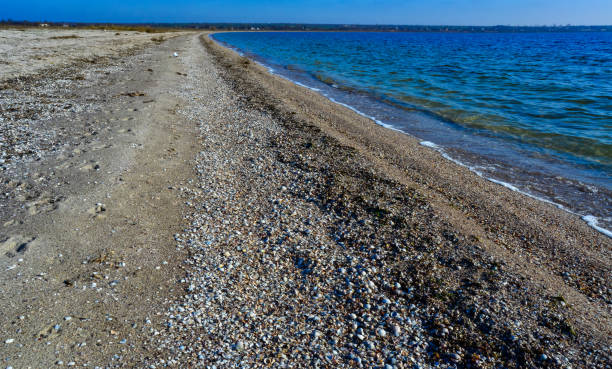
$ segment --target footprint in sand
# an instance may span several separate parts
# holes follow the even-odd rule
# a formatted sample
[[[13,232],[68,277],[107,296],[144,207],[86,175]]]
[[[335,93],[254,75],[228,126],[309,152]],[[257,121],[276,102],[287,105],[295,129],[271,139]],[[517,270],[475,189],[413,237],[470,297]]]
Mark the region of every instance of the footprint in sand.
[[[87,171],[98,170],[100,169],[100,165],[96,162],[93,162],[82,165],[79,169],[82,171]]]
[[[25,205],[29,215],[34,215],[45,212],[49,212],[57,209],[58,205],[62,198],[56,197],[55,198],[48,196],[41,196],[36,200],[30,202]]]
[[[82,154],[87,152],[86,150],[80,149],[74,149],[70,155],[70,157],[74,157]]]
[[[97,144],[99,145],[92,146],[92,151],[97,151],[108,148],[112,147],[112,144]]]
[[[105,212],[107,210],[105,205],[101,203],[97,203],[96,205],[88,210],[88,212],[93,218],[97,218],[104,219],[106,216]]]
[[[67,161],[61,164],[56,166],[55,168],[58,169],[63,170],[68,168],[72,166],[71,165],[69,161]]]
[[[15,235],[7,238],[0,242],[0,252],[9,257],[13,257],[17,254],[22,254],[26,252],[29,248],[31,244],[35,239],[35,237],[26,237],[19,235]]]
[[[54,338],[60,335],[61,331],[61,330],[60,326],[56,324],[52,324],[43,329],[37,333],[34,337],[38,340],[46,339],[46,340]]]

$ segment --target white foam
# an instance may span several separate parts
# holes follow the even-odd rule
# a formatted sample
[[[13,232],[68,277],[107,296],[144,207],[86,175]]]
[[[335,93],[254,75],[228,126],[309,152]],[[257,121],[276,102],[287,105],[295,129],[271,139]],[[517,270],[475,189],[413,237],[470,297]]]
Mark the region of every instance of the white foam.
[[[296,81],[295,81],[285,78],[286,79],[292,82],[297,85],[311,90],[317,92],[321,92],[321,90],[317,88],[311,87]]]
[[[360,115],[373,121],[377,124],[386,128],[389,129],[400,132],[405,133],[399,129],[378,119],[375,117],[369,115],[347,104],[340,102],[329,96],[325,94],[322,94],[331,101],[337,104],[347,108]]]
[[[419,143],[423,146],[424,146],[436,149],[440,147],[436,144],[432,142],[428,141],[422,141]]]
[[[598,219],[595,217],[591,215],[584,215],[586,216],[582,216],[582,218],[587,224],[601,233],[611,238],[612,238],[612,231],[606,229],[599,226],[598,225]]]
[[[606,229],[602,227],[598,226],[598,218],[591,215],[582,215],[570,210],[564,206],[547,199],[537,196],[522,190],[512,184],[486,176],[480,171],[475,168],[449,156],[439,145],[429,141],[421,141],[420,145],[432,148],[441,154],[444,158],[453,162],[459,165],[467,168],[479,176],[491,182],[498,184],[511,190],[520,193],[529,197],[552,205],[566,212],[580,217],[591,227],[597,231],[611,238],[612,238],[612,231]]]

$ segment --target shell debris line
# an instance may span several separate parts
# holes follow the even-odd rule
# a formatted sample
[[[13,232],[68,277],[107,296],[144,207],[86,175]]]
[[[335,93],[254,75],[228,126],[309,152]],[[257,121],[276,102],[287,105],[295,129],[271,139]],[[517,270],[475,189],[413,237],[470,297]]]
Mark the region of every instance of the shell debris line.
[[[146,364],[151,368],[189,365],[196,368],[271,367],[337,368],[342,367],[386,368],[554,366],[567,367],[578,359],[576,351],[566,350],[573,337],[568,308],[557,301],[541,304],[541,291],[527,291],[521,277],[511,273],[473,241],[451,231],[438,217],[422,195],[385,179],[373,165],[355,157],[354,152],[312,126],[295,121],[286,121],[252,104],[253,99],[235,92],[240,83],[210,54],[188,54],[184,61],[188,76],[180,96],[200,103],[179,110],[187,119],[200,123],[202,146],[196,161],[197,177],[190,188],[181,188],[186,203],[191,207],[190,226],[175,236],[178,249],[188,249],[186,276],[180,280],[186,294],[167,309],[165,330],[155,336],[161,357]],[[587,361],[601,365],[610,354],[590,346]],[[542,318],[552,322],[542,326]]]

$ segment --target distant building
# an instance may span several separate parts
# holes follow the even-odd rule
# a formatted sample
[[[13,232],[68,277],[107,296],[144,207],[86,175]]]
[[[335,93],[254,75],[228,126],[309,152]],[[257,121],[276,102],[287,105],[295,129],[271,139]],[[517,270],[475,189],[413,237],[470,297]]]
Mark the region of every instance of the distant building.
[[[38,26],[43,27],[49,27],[49,24],[45,23],[42,23]]]

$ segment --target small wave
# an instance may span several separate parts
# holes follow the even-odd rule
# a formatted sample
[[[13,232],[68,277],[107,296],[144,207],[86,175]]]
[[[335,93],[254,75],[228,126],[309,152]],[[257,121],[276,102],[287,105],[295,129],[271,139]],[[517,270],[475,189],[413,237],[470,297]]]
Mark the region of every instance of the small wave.
[[[386,128],[389,129],[400,132],[405,134],[406,133],[392,125],[385,123],[377,118],[364,113],[357,109],[347,104],[340,102],[329,96],[325,94],[322,95],[326,97],[326,98],[333,102],[337,104],[345,107],[364,117],[369,119],[373,121],[377,124]]]
[[[320,92],[321,90],[317,88],[311,87],[296,81],[291,80],[287,79],[290,81],[299,86],[309,89],[313,91]]]
[[[582,216],[582,219],[591,227],[595,229],[601,233],[604,234],[609,237],[612,238],[612,231],[606,229],[599,226],[598,225],[598,218],[595,217],[591,215],[585,215],[587,216]]]
[[[419,143],[423,146],[429,147],[431,148],[438,149],[439,147],[438,145],[432,142],[428,141],[422,141]]]
[[[423,146],[431,148],[435,150],[439,153],[446,159],[451,161],[459,165],[467,168],[474,173],[483,178],[491,182],[498,184],[511,190],[522,194],[536,200],[550,204],[568,213],[581,217],[590,227],[603,234],[611,238],[612,238],[612,231],[599,226],[598,225],[598,218],[591,215],[582,215],[572,211],[562,205],[522,190],[515,186],[509,183],[484,175],[481,171],[454,158],[447,154],[441,146],[429,141],[422,141],[419,143]]]
[[[443,148],[433,142],[427,141],[420,141],[421,145],[434,149],[446,159],[454,163],[467,168],[479,176],[489,181],[505,187],[511,190],[525,195],[532,198],[552,205],[571,214],[579,216],[591,227],[597,231],[611,238],[612,238],[612,231],[599,226],[597,217],[590,215],[583,215],[572,211],[562,205],[522,190],[512,184],[486,176],[483,172],[454,158],[447,154]],[[271,67],[258,61],[254,61],[268,69],[270,73],[287,80],[297,85],[317,92],[328,99],[332,102],[347,108],[383,127],[406,134],[407,133],[395,127],[361,111],[352,106],[337,100],[320,89],[308,86],[278,73]],[[238,49],[217,40],[209,35],[210,38],[222,46],[226,47],[239,53],[241,53]],[[315,75],[314,77],[329,86],[332,81],[331,87],[338,87],[333,85],[333,80],[326,79]]]

